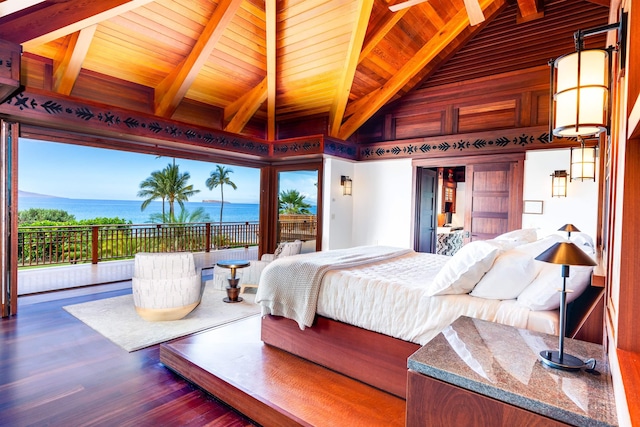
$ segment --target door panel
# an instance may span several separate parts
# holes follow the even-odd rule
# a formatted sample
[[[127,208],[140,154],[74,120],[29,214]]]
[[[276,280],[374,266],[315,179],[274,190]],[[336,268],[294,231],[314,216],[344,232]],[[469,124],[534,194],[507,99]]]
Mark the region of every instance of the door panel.
[[[514,161],[513,162],[473,164],[467,165],[466,173],[467,179],[467,212],[465,216],[465,229],[470,230],[470,240],[485,240],[514,229],[520,228],[522,212],[521,203],[523,172],[523,161]]]
[[[13,237],[17,235],[17,196],[18,190],[17,175],[18,124],[7,122],[3,120],[0,124],[1,128],[0,133],[0,232],[0,316],[5,317],[17,314],[17,238]]]

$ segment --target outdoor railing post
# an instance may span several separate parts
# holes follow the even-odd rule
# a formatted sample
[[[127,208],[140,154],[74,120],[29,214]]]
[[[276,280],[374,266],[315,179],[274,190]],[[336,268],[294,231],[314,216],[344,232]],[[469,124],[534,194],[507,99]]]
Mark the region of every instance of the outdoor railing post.
[[[210,252],[211,242],[211,223],[206,223],[205,242],[205,252]]]
[[[98,262],[98,231],[98,226],[93,225],[95,226],[92,226],[92,264],[97,264]]]

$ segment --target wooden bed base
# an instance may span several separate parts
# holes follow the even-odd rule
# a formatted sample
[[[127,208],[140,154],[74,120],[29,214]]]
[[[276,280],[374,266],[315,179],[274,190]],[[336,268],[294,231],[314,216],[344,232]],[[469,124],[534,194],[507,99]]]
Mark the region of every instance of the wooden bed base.
[[[421,347],[417,344],[409,342],[326,318],[318,316],[312,327],[301,330],[295,321],[283,317],[267,315],[262,318],[261,338],[264,343],[281,349],[402,398],[406,399],[407,389],[407,358]]]

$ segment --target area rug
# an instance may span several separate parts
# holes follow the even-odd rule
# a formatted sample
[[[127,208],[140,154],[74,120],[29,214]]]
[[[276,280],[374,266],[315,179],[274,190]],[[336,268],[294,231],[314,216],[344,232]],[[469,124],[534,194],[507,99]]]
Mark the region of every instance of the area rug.
[[[135,310],[131,294],[62,307],[68,312],[122,348],[130,352],[203,330],[219,326],[260,313],[260,306],[254,303],[255,295],[247,293],[242,295],[244,301],[237,303],[225,303],[221,300],[226,296],[226,291],[212,289],[207,285],[204,292],[201,303],[188,315],[184,318],[176,321],[148,322],[139,317]]]

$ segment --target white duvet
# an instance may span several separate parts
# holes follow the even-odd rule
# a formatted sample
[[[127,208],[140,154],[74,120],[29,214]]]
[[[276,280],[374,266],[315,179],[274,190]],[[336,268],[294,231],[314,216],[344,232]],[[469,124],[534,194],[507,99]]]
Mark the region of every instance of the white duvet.
[[[328,271],[323,276],[318,294],[316,311],[319,315],[408,341],[423,345],[461,315],[557,335],[558,311],[532,311],[511,300],[502,301],[473,297],[467,294],[458,295],[426,296],[425,289],[450,257],[439,255],[412,252],[395,258],[354,267]],[[261,278],[261,288],[264,282]]]

